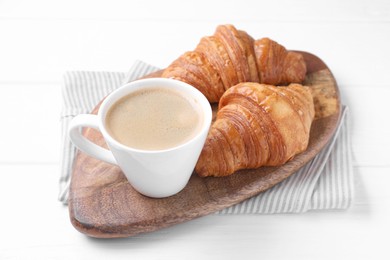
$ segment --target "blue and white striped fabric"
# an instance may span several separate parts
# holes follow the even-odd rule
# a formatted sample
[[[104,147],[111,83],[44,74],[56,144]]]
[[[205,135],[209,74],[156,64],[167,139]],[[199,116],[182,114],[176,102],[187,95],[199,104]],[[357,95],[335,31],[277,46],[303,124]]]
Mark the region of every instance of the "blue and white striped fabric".
[[[348,130],[348,108],[343,107],[342,119],[335,135],[326,148],[311,161],[292,176],[268,190],[241,203],[218,212],[215,214],[262,214],[285,213],[301,213],[309,210],[346,209],[351,205],[353,194],[353,174],[350,142]],[[128,73],[79,71],[67,72],[64,76],[64,82],[62,95],[63,99],[63,107],[61,116],[62,134],[62,145],[61,150],[62,154],[60,168],[60,185],[59,200],[65,204],[67,202],[72,165],[76,150],[66,134],[70,120],[79,113],[89,113],[103,97],[125,83],[136,79],[159,69],[137,60]]]

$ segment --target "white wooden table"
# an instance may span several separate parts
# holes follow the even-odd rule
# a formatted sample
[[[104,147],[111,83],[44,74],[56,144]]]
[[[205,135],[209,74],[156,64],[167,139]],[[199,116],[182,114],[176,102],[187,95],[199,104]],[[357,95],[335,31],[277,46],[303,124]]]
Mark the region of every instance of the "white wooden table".
[[[176,0],[154,1],[148,0],[136,1],[116,0],[98,1],[0,0],[0,200],[0,259],[287,259],[390,259],[389,244],[390,220],[390,126],[389,122],[390,102],[390,0],[268,1],[213,1],[201,0],[189,2]],[[283,215],[211,215],[159,231],[125,239],[99,240],[86,237],[73,228],[68,218],[68,209],[57,201],[59,171],[61,90],[62,74],[68,70],[93,70],[126,71],[136,58],[164,68],[183,52],[194,48],[202,36],[212,34],[216,25],[230,23],[258,38],[267,36],[292,49],[308,51],[322,58],[333,72],[339,84],[343,103],[350,106],[352,125],[353,166],[355,173],[355,199],[352,207],[345,211],[325,211]]]

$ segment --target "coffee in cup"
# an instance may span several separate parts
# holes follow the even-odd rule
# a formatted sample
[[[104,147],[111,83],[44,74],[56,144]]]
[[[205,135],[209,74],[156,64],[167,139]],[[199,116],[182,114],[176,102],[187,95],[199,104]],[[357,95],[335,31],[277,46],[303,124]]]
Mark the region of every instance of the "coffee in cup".
[[[204,95],[195,88],[186,83],[177,80],[164,78],[154,78],[134,81],[123,86],[113,92],[105,98],[100,107],[97,115],[83,114],[77,116],[70,122],[69,133],[70,139],[79,149],[97,159],[119,166],[133,188],[146,196],[158,198],[174,195],[183,189],[190,179],[206,139],[212,119],[212,113],[210,104]],[[81,131],[82,127],[91,127],[99,130],[108,146],[109,150],[97,145],[83,136]]]
[[[203,119],[200,106],[194,99],[189,99],[179,91],[163,88],[155,87],[142,89],[127,95],[114,103],[108,111],[105,120],[105,126],[112,137],[119,142],[129,147],[145,150],[159,150],[168,149],[186,142],[193,138],[200,130],[202,125]]]

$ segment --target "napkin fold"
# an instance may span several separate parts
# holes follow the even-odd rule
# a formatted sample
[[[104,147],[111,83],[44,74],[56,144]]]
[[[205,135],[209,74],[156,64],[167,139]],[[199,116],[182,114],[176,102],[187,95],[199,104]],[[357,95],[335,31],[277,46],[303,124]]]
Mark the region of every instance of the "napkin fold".
[[[286,213],[301,213],[310,210],[345,209],[351,205],[353,197],[353,172],[350,139],[349,135],[348,108],[343,105],[341,119],[333,137],[324,149],[314,158],[303,167],[287,179],[262,193],[238,204],[220,211],[215,214],[263,214]],[[159,68],[137,60],[131,68],[128,73],[92,71],[73,71],[65,73],[62,90],[62,100],[63,106],[60,120],[62,133],[60,167],[59,192],[58,200],[67,205],[72,167],[76,153],[76,149],[70,141],[67,131],[70,121],[77,115],[83,113],[89,113],[104,97],[117,88],[126,83],[158,70]]]

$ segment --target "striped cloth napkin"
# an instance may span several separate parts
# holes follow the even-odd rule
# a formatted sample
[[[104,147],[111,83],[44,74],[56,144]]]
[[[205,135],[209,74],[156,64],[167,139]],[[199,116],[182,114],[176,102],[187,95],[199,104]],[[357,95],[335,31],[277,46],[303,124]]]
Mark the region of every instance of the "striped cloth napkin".
[[[346,209],[351,205],[353,194],[353,175],[350,140],[348,130],[348,107],[343,107],[341,121],[334,136],[327,146],[313,159],[298,171],[284,181],[264,192],[241,203],[218,212],[215,214],[261,214],[284,213],[301,213],[309,210]],[[68,126],[73,117],[81,113],[88,113],[108,94],[125,83],[136,79],[159,69],[141,61],[136,61],[128,73],[79,71],[67,72],[64,76],[64,82],[62,90],[63,106],[61,117],[62,135],[61,159],[60,163],[59,200],[65,204],[67,203],[72,166],[76,151],[67,134]]]

